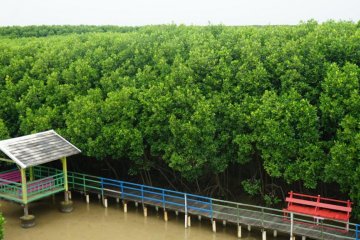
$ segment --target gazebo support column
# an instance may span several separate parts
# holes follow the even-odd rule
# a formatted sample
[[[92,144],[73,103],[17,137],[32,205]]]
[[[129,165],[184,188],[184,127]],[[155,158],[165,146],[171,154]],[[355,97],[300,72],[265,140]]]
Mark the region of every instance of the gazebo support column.
[[[22,168],[21,168],[20,172],[21,170],[22,190],[22,198],[24,209],[24,216],[20,217],[21,223],[21,227],[25,228],[29,228],[34,226],[35,224],[35,216],[31,215],[29,215],[28,207],[27,190],[26,173],[26,169]]]
[[[67,161],[65,157],[61,159],[63,169],[64,179],[64,187],[65,191],[64,193],[65,199],[66,200],[61,202],[61,209],[60,207],[61,212],[63,212],[68,213],[73,211],[73,203],[70,199],[69,201],[68,181],[67,170]]]
[[[34,171],[33,167],[30,167],[29,170],[30,181],[34,181]]]

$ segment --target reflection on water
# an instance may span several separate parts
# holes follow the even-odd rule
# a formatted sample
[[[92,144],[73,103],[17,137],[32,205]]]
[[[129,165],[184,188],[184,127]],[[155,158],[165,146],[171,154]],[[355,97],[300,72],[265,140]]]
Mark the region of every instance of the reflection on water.
[[[224,228],[220,222],[217,225],[217,233],[212,233],[210,221],[204,218],[200,221],[194,216],[191,222],[192,226],[188,229],[184,229],[183,215],[176,216],[174,212],[169,212],[169,221],[164,223],[162,211],[157,212],[152,208],[148,208],[148,218],[143,217],[142,208],[137,208],[131,203],[128,204],[128,213],[124,213],[121,205],[109,198],[109,208],[103,208],[96,196],[91,196],[91,201],[89,205],[79,196],[75,196],[74,205],[74,211],[68,214],[60,213],[57,208],[58,204],[50,198],[44,199],[38,202],[30,204],[30,213],[36,216],[36,226],[30,229],[22,229],[19,224],[19,218],[23,213],[22,208],[17,204],[1,201],[1,210],[6,219],[5,230],[5,240],[14,240],[18,239],[27,240],[47,240],[51,239],[58,240],[84,239],[91,240],[107,239],[156,240],[175,240],[179,239],[190,240],[223,240],[236,239],[236,229],[234,225],[229,224]],[[250,233],[243,227],[243,239],[248,240],[257,240],[261,239],[261,235],[260,230],[255,229]],[[61,201],[61,195],[56,196],[56,202]],[[271,237],[272,233],[269,232],[267,240],[275,239]],[[276,239],[281,240],[286,238],[277,237]]]

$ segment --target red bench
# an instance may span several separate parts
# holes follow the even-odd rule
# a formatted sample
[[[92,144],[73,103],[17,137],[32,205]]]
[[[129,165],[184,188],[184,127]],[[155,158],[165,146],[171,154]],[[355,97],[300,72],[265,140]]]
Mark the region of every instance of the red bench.
[[[15,170],[13,171],[12,171],[0,174],[0,185],[10,184],[7,181],[16,182],[21,182],[21,175],[19,170]],[[3,180],[7,180],[5,181],[1,181]]]
[[[350,201],[344,201],[327,198],[320,197],[320,195],[316,196],[301,194],[292,192],[289,192],[289,197],[286,198],[286,202],[288,202],[288,205],[286,209],[283,210],[286,212],[291,212],[303,214],[319,218],[321,218],[342,221],[347,223],[349,222],[350,214],[352,210]]]

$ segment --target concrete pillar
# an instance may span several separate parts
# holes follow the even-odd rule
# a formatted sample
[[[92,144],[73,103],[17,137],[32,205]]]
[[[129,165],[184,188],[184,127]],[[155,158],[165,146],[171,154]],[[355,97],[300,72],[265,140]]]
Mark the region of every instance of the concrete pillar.
[[[28,208],[28,204],[25,204],[24,207],[24,216],[28,216],[29,214]]]
[[[216,223],[215,219],[213,220],[212,221],[212,231],[215,232],[216,232]]]
[[[65,198],[64,196],[65,200],[65,202],[68,202],[70,198],[69,196],[70,196],[69,192],[70,193],[69,191],[65,191],[64,194]]]
[[[295,236],[293,236],[291,237],[290,235],[290,240],[295,240]]]
[[[120,201],[120,199],[118,198],[116,198],[116,203],[119,203]]]
[[[192,216],[188,215],[188,219],[187,224],[188,222],[188,227],[191,227],[191,217]]]
[[[143,207],[144,217],[147,217],[147,207],[145,206]]]
[[[89,195],[87,193],[86,198],[86,203],[89,204],[90,202]]]
[[[29,228],[35,226],[35,217],[33,215],[29,215],[28,209],[28,205],[26,203],[24,206],[24,216],[20,217],[21,223],[21,227],[25,228]]]
[[[248,231],[251,231],[251,225],[248,225],[247,227]]]
[[[201,221],[202,217],[201,215],[198,215],[198,220]]]
[[[159,211],[159,207],[157,206],[155,206],[155,210],[158,212]]]
[[[104,207],[107,208],[108,206],[108,202],[107,198],[104,198]]]
[[[306,240],[306,236],[302,236],[302,240]]]
[[[125,200],[123,203],[123,207],[124,213],[127,213],[127,203]]]
[[[69,200],[69,191],[66,191],[64,192],[65,196],[65,201],[61,201],[60,204],[60,211],[64,213],[68,213],[73,211],[73,202]]]
[[[266,231],[264,229],[262,232],[262,240],[266,240]]]
[[[164,221],[167,222],[168,220],[168,216],[167,211],[164,211]]]
[[[101,199],[101,195],[99,193],[98,195],[98,199],[100,200]]]
[[[72,199],[72,195],[71,191],[68,191],[68,196],[70,200]]]
[[[185,229],[188,228],[188,217],[186,213],[185,215],[185,222],[184,220],[185,224]]]
[[[240,224],[238,224],[237,227],[237,237],[240,238],[242,237],[242,229]]]
[[[138,207],[139,203],[137,202],[135,202],[135,207]]]
[[[226,220],[223,220],[222,222],[223,226],[226,226]]]
[[[179,212],[177,211],[175,211],[175,215],[178,216],[179,214]]]
[[[273,237],[277,237],[277,230],[274,230],[273,233]]]

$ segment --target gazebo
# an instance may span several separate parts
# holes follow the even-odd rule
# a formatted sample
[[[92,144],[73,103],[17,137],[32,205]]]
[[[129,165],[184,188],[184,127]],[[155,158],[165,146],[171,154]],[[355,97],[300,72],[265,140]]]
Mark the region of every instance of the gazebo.
[[[73,208],[72,203],[69,198],[67,171],[67,157],[80,153],[81,151],[58,134],[53,130],[0,141],[0,150],[11,159],[0,158],[1,161],[16,164],[17,167],[1,172],[0,173],[0,198],[19,203],[24,207],[24,216],[20,218],[22,227],[32,227],[35,223],[35,216],[29,215],[28,206],[29,203],[62,191],[65,193],[65,200],[61,204],[61,210],[64,212],[71,212]],[[40,165],[51,162],[60,160],[62,164],[62,170],[55,173],[45,172]]]

